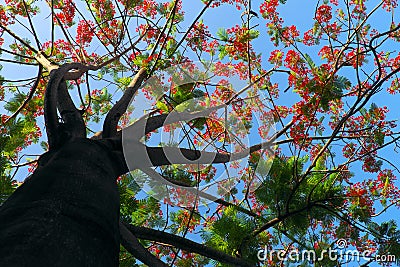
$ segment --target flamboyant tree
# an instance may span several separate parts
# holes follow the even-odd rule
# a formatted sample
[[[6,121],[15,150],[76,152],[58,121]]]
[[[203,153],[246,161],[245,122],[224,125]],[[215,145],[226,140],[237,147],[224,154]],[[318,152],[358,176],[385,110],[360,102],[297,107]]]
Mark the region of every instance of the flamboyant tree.
[[[351,255],[357,252],[364,266],[371,264],[394,264],[400,257],[400,231],[392,214],[398,214],[400,191],[396,185],[397,165],[396,152],[399,136],[396,103],[399,91],[400,52],[397,47],[400,40],[397,0],[367,1],[339,0],[309,1],[298,6],[299,1],[204,0],[200,1],[109,0],[89,1],[55,0],[47,1],[7,0],[0,7],[0,72],[1,128],[0,134],[1,162],[0,254],[5,263],[20,266],[63,259],[59,264],[117,265],[128,266],[137,266],[141,262],[150,266],[204,266],[208,264],[246,266],[271,266],[297,263],[301,266],[341,266],[357,259]]]

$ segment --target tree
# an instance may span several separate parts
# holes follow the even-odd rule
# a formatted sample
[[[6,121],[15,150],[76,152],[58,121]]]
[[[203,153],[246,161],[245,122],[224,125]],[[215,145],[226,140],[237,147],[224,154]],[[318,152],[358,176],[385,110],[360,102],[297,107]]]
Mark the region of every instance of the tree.
[[[275,265],[298,262],[303,266],[340,266],[355,260],[351,253],[361,255],[364,266],[376,262],[383,265],[398,261],[400,254],[400,233],[396,220],[389,215],[398,210],[400,192],[396,184],[397,163],[393,155],[398,145],[399,134],[395,118],[389,110],[399,90],[400,53],[396,49],[400,34],[400,24],[396,21],[397,1],[315,1],[312,11],[302,20],[284,16],[296,1],[270,0],[263,1],[217,0],[193,2],[190,8],[182,1],[123,0],[119,1],[40,1],[6,0],[7,6],[0,6],[1,58],[3,66],[0,91],[3,111],[1,129],[1,187],[0,232],[2,263],[17,266],[35,263],[114,265],[134,266],[141,262],[150,266],[204,266],[208,264],[246,266]],[[232,18],[207,23],[208,14],[229,14]],[[146,109],[145,98],[152,105],[141,118],[133,117],[134,109]],[[38,153],[37,142],[46,152],[37,159],[30,159],[24,154]],[[32,174],[20,186],[21,169],[26,166]],[[198,14],[190,15],[195,6],[199,8]],[[237,88],[236,77],[245,85]],[[40,135],[45,129],[47,137],[45,142]]]

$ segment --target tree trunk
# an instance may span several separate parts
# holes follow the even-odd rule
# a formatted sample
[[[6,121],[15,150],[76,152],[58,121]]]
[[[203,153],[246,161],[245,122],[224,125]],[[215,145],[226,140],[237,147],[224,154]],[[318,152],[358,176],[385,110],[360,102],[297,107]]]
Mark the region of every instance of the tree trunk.
[[[0,208],[0,266],[97,266],[118,266],[119,246],[119,197],[116,180],[120,172],[121,161],[113,154],[111,145],[101,141],[96,141],[83,138],[77,138],[66,143],[58,151],[46,153],[39,162],[39,167],[25,182]]]

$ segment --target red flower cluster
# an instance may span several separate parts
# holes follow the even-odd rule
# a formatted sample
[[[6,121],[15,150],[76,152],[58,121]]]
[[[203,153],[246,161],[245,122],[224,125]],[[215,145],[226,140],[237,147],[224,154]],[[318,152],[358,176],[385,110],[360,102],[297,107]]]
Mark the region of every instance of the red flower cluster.
[[[276,10],[279,4],[279,1],[277,0],[266,0],[265,2],[260,5],[260,12],[263,17],[263,18],[273,20],[276,16]]]
[[[349,143],[345,145],[342,150],[343,152],[343,156],[347,158],[353,158],[351,157],[355,156],[356,148],[357,148],[357,144],[353,143]]]
[[[328,62],[331,63],[335,62],[336,58],[336,57],[339,53],[339,51],[338,49],[334,49],[330,46],[326,45],[321,48],[318,54],[319,55],[321,59],[327,59]]]
[[[10,116],[5,115],[1,115],[1,123],[4,124],[5,124],[5,123],[9,118]]]
[[[229,63],[223,63],[219,61],[215,63],[215,70],[213,71],[215,75],[220,76],[230,77],[234,76],[239,75],[240,78],[244,80],[248,78],[248,67],[245,63],[241,62],[235,63],[227,62]]]
[[[384,0],[383,3],[382,8],[389,12],[390,12],[395,8],[398,6],[397,0]]]
[[[75,16],[75,8],[73,3],[72,0],[65,0],[61,1],[54,1],[54,8],[59,10],[60,8],[61,12],[55,14],[60,21],[62,23],[66,25],[64,26],[72,26],[73,24],[73,20]],[[54,17],[55,23],[57,23],[56,17],[55,19]],[[51,2],[50,0],[50,4],[51,6]]]
[[[272,51],[268,60],[270,63],[278,67],[282,66],[282,62],[284,54],[284,52],[280,50],[276,50]]]
[[[355,184],[348,188],[348,191],[346,195],[349,199],[351,203],[365,210],[367,213],[372,214],[373,210],[373,202],[371,198],[370,198],[368,194],[368,190],[360,183],[355,183]]]
[[[84,45],[88,45],[91,42],[94,35],[94,24],[92,21],[80,20],[78,23],[77,29],[76,42],[82,46]]]
[[[330,0],[330,3],[336,6],[340,5],[339,4],[338,0]]]
[[[363,53],[363,49],[358,50],[358,51],[354,49],[353,50],[346,54],[347,61],[355,68],[362,66],[365,60],[365,53]]]
[[[213,2],[210,7],[215,8],[213,7],[217,7],[224,3],[231,4],[235,4],[237,9],[240,10],[242,5],[245,5],[246,1],[247,0],[217,0]]]
[[[52,55],[50,56],[56,55],[55,59],[56,58],[60,60],[62,60],[71,55],[71,53],[74,53],[74,49],[72,45],[68,42],[65,41],[61,39],[54,41],[53,45],[52,47],[51,41],[45,42],[43,45],[42,50],[46,51],[47,55],[48,54],[50,53],[50,49],[53,48]]]
[[[144,37],[147,42],[150,43],[150,40],[157,37],[157,35],[160,31],[156,28],[154,28],[147,24],[141,24],[136,28],[136,32],[138,32],[142,35],[146,34],[145,35],[145,37]]]
[[[227,101],[233,96],[234,92],[232,89],[232,86],[227,80],[221,79],[216,87],[216,89],[213,94],[213,96],[217,97],[220,101],[225,102]]]
[[[391,81],[391,86],[387,88],[387,91],[391,94],[393,95],[394,94],[399,92],[400,90],[400,79],[398,78],[394,78],[392,82]]]
[[[7,9],[9,10],[12,15],[13,18],[15,14],[16,15],[19,15],[27,18],[28,12],[30,16],[33,16],[37,14],[37,12],[39,9],[32,4],[36,1],[32,1],[32,3],[28,2],[20,1],[22,0],[5,0],[6,6],[7,4]]]
[[[33,173],[37,167],[39,165],[37,164],[39,163],[36,162],[32,163],[28,165],[29,167],[28,166],[28,171],[29,173]]]
[[[289,50],[286,55],[286,56],[284,60],[284,66],[292,70],[292,72],[289,76],[288,80],[290,86],[294,86],[308,94],[308,91],[305,87],[308,82],[309,82],[308,75],[308,70],[305,65],[304,62],[298,52],[297,52],[293,50]]]
[[[156,8],[157,8],[157,4],[155,1],[151,0],[143,0],[141,4],[135,6],[135,10],[141,14],[147,16],[145,17],[150,17],[153,19],[154,19],[158,12]]]
[[[247,54],[248,50],[251,46],[249,42],[250,38],[249,30],[245,27],[239,26],[240,25],[235,25],[235,26],[229,29],[227,29],[227,33],[232,36],[229,37],[229,42],[230,44],[226,46],[226,50],[228,53],[230,55],[236,60],[240,58],[246,58],[247,60]]]
[[[385,169],[385,170],[380,171],[377,177],[377,179],[374,184],[373,182],[372,185],[371,192],[373,193],[378,190],[380,191],[380,195],[384,196],[385,197],[389,197],[394,194],[398,194],[398,188],[394,185],[394,181],[397,179],[396,177],[391,170],[389,170]],[[394,198],[397,200],[396,196]]]
[[[289,46],[296,41],[296,38],[299,37],[300,34],[295,25],[290,25],[292,26],[286,27],[282,30],[282,39],[283,43],[287,46]]]
[[[34,129],[35,127],[35,131],[27,133],[24,139],[24,145],[22,146],[26,147],[30,145],[36,140],[42,136],[42,134],[41,130],[37,124],[35,124]]]
[[[98,19],[102,22],[108,21],[113,19],[116,12],[115,13],[115,8],[113,3],[109,0],[95,0],[97,1],[92,1],[91,5]]]
[[[112,19],[114,20],[109,21],[105,24],[101,24],[106,26],[103,27],[97,31],[97,34],[102,42],[107,45],[117,44],[120,37],[123,32],[123,27],[122,22],[121,22],[116,19]]]
[[[328,23],[332,18],[332,8],[328,5],[320,5],[317,10],[315,15],[315,19],[320,23]]]
[[[218,47],[218,41],[214,40],[209,44],[208,45],[208,40],[211,35],[208,29],[208,26],[201,22],[197,22],[194,26],[193,28],[188,34],[186,38],[187,40],[188,46],[194,51],[200,50],[201,51],[209,51],[214,50],[215,52],[215,48]],[[211,46],[210,48],[208,47]]]
[[[10,23],[11,23],[9,15],[10,14],[6,14],[6,7],[2,5],[0,5],[0,24],[5,26],[9,24]],[[1,28],[0,30],[0,34],[1,34],[3,30]]]

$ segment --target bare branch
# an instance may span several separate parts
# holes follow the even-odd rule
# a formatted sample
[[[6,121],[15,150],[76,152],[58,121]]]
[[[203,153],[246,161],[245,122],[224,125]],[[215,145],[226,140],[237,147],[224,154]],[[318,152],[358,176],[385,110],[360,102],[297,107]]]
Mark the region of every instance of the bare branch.
[[[136,258],[145,264],[149,266],[160,267],[166,267],[169,266],[157,258],[146,249],[142,246],[134,234],[130,231],[127,228],[124,224],[120,222],[119,225],[120,231],[121,243],[129,253],[130,253]]]
[[[263,149],[268,150],[268,153],[272,155],[274,153],[270,150],[270,146],[274,143],[271,141],[263,142],[244,149],[238,152],[230,153],[223,153],[203,151],[189,149],[176,147],[149,147],[134,138],[124,137],[123,140],[125,149],[124,153],[130,169],[145,168],[165,165],[178,164],[200,164],[225,163],[241,159],[256,151],[263,150]],[[116,141],[121,142],[121,137],[118,136]]]
[[[164,147],[146,147],[147,153],[150,159],[153,166],[158,166],[176,164],[198,164],[221,163],[226,163],[244,158],[253,152],[269,148],[271,142],[264,142],[252,146],[248,148],[242,150],[238,152],[230,153],[223,153],[202,151],[183,148],[171,147],[166,146]]]
[[[45,94],[44,105],[44,116],[49,146],[49,148],[53,148],[53,147],[57,146],[59,136],[58,135],[58,125],[59,127],[57,112],[57,92],[59,83],[62,78],[53,71],[52,74],[47,85]]]
[[[33,24],[32,19],[25,0],[23,0],[23,3],[25,11],[27,15],[31,30],[33,35],[36,42],[37,47],[39,48],[40,46],[40,42]]]
[[[178,236],[157,230],[146,228],[129,224],[126,225],[127,229],[133,233],[137,238],[154,241],[161,244],[171,245],[175,247],[179,248],[185,251],[198,254],[212,259],[217,261],[235,266],[239,266],[244,267],[248,266],[254,267],[255,265],[248,262],[244,259],[236,258],[222,252],[209,247]]]
[[[70,96],[66,83],[64,79],[62,79],[58,87],[57,106],[62,118],[68,132],[74,137],[86,137],[86,127],[81,113],[75,106]]]
[[[223,163],[230,162],[231,158],[230,154],[225,154],[219,153],[194,150],[182,148],[172,147],[146,147],[147,151],[147,154],[151,160],[152,166],[158,166],[176,164],[196,164],[219,163]]]
[[[108,113],[105,119],[103,126],[103,138],[107,138],[115,136],[117,132],[117,128],[118,122],[120,118],[126,111],[134,95],[137,91],[146,77],[147,75],[147,71],[145,68],[141,68],[135,76],[131,82],[121,98],[112,108]]]
[[[58,130],[59,126],[57,112],[58,100],[59,98],[58,93],[61,81],[65,79],[75,79],[79,78],[81,74],[90,69],[93,69],[93,67],[84,65],[80,63],[71,63],[69,64],[65,64],[62,66],[55,69],[51,72],[49,81],[46,90],[45,94],[44,109],[44,114],[47,134],[50,148],[57,147],[60,140],[59,141],[60,135],[59,137]],[[68,109],[70,109],[70,102],[66,106],[62,105],[62,110],[68,106]],[[61,96],[65,96],[69,92],[61,92]],[[68,71],[73,69],[77,69],[79,71],[71,72]]]

